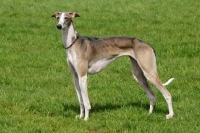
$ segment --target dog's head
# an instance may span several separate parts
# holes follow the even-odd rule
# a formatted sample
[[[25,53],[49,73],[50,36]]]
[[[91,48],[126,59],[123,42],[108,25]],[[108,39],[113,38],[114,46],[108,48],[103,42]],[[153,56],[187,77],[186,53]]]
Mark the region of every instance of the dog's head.
[[[60,29],[60,30],[65,28],[71,24],[72,20],[72,18],[79,17],[81,17],[75,12],[56,12],[51,16],[57,18],[58,20],[57,28]]]

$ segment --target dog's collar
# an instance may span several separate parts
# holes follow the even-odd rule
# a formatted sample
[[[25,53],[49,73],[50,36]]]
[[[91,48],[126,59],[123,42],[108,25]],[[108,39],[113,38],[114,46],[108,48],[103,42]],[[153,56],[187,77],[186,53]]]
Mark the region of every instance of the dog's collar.
[[[79,37],[77,34],[76,37],[72,42],[72,44],[67,47],[64,48],[67,49],[68,49],[73,46],[73,45]]]

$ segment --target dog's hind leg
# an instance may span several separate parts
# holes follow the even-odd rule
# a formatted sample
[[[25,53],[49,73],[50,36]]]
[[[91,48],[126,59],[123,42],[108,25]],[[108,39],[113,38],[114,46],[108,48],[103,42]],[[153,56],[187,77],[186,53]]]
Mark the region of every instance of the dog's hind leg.
[[[147,81],[147,80],[142,71],[136,60],[134,58],[130,57],[131,62],[132,66],[132,70],[133,76],[135,79],[144,90],[147,94],[150,100],[150,106],[149,113],[152,113],[155,103],[156,99],[156,97],[154,93],[151,89]]]
[[[166,115],[166,117],[167,119],[172,118],[174,114],[172,106],[172,100],[171,95],[167,89],[163,86],[157,74],[158,73],[154,73],[144,72],[144,74],[153,85],[161,92],[165,99],[168,105],[169,113],[170,114]]]
[[[172,100],[171,95],[167,89],[162,85],[162,83],[159,78],[157,73],[156,66],[156,60],[155,55],[152,49],[150,48],[146,48],[141,52],[142,51],[137,52],[136,56],[137,60],[138,63],[143,72],[144,76],[161,92],[165,99],[168,105],[169,113],[166,117],[167,119],[172,118],[174,114],[172,106]]]

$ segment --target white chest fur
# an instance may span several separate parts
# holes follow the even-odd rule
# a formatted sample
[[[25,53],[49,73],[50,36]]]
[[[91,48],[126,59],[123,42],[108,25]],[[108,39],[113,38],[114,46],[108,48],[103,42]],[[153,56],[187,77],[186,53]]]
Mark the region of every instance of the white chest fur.
[[[66,51],[66,53],[68,64],[70,62],[75,68],[76,65],[76,60],[77,62],[76,57],[76,53],[69,49],[69,50]]]

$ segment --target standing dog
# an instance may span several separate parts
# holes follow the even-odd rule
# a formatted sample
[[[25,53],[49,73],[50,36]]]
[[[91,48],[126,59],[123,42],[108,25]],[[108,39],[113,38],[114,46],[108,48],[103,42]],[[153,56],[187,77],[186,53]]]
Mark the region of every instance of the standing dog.
[[[84,116],[84,120],[88,120],[89,116],[89,111],[91,108],[90,102],[88,97],[87,84],[87,74],[93,74],[97,73],[101,71],[108,65],[117,58],[125,55],[129,57],[131,62],[133,76],[135,79],[146,92],[150,100],[150,106],[149,113],[152,113],[154,105],[156,100],[156,96],[150,88],[147,81],[148,80],[161,92],[165,99],[168,105],[169,113],[166,117],[167,119],[172,118],[174,114],[172,106],[171,94],[168,91],[164,86],[170,83],[174,79],[170,79],[166,84],[162,84],[158,76],[156,68],[156,59],[155,54],[153,48],[146,43],[136,38],[126,37],[116,37],[96,38],[86,37],[80,36],[76,33],[72,19],[80,16],[74,12],[56,12],[51,16],[58,19],[57,28],[62,31],[62,38],[64,46],[66,50],[67,59],[68,65],[72,73],[80,106],[80,114],[76,117],[83,118]]]

